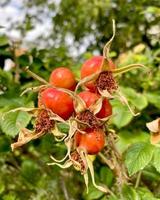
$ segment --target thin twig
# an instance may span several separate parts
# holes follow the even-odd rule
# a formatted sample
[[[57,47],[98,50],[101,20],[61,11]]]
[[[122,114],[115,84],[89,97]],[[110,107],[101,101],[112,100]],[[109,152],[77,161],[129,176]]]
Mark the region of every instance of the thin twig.
[[[135,189],[136,188],[139,186],[141,178],[142,171],[139,171],[137,177],[135,185]]]
[[[65,182],[61,176],[61,180],[60,180],[62,188],[64,194],[65,200],[70,200],[68,192],[66,186]]]
[[[113,171],[114,167],[108,159],[100,152],[98,155],[99,155],[99,156],[110,168],[111,169],[112,169]]]

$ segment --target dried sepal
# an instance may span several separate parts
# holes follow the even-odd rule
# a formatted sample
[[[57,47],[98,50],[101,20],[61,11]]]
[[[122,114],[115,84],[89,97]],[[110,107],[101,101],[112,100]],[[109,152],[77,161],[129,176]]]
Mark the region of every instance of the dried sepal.
[[[50,156],[53,161],[58,163],[63,162],[67,159],[68,156],[70,158],[71,149],[73,145],[73,140],[71,139],[65,139],[65,144],[67,148],[67,152],[65,156],[61,159],[59,160],[55,158],[52,156]]]
[[[160,118],[157,119],[152,121],[148,123],[146,123],[147,128],[153,133],[159,133],[160,131]]]
[[[85,108],[85,104],[83,100],[77,95],[75,95],[77,94],[67,89],[61,88],[57,88],[57,90],[64,92],[71,96],[73,99],[74,108],[77,113],[83,111]]]
[[[63,162],[66,158],[67,160],[67,157],[71,158],[71,154],[70,156],[72,145],[73,147],[73,138],[72,138],[75,133],[75,132],[77,129],[77,123],[73,120],[70,119],[69,122],[69,126],[70,128],[68,134],[65,138],[64,141],[67,148],[67,152],[65,156],[61,159],[59,160],[55,158],[52,156],[51,155],[51,159],[55,162]]]
[[[46,109],[49,111],[50,120],[52,120],[56,121],[61,122],[68,125],[68,124],[65,120],[55,113],[53,113],[50,109]]]
[[[85,110],[86,108],[84,101],[77,95],[75,95],[73,103],[74,103],[74,108],[77,114],[78,113],[79,113]]]
[[[87,172],[83,174],[84,180],[86,187],[86,193],[88,193],[88,182],[89,184],[88,177],[88,173]]]
[[[103,49],[103,56],[104,58],[102,62],[102,66],[101,67],[102,71],[109,70],[108,66],[109,54],[111,45],[116,33],[116,30],[115,21],[113,18],[112,23],[113,34],[111,38],[106,44]]]
[[[66,141],[71,139],[74,135],[77,130],[78,126],[77,128],[77,123],[74,119],[70,119],[69,122],[69,128],[68,137],[67,135]]]
[[[12,113],[10,112],[14,112],[23,111],[35,116],[37,115],[40,110],[42,110],[42,108],[31,108],[23,107],[20,107],[13,109],[5,113],[3,117],[7,114]]]
[[[122,103],[126,105],[133,116],[137,116],[141,113],[135,113],[130,106],[127,99],[120,91],[119,89],[117,92],[119,98]]]
[[[97,77],[98,78],[100,71],[97,72],[84,78],[80,80],[75,89],[75,93],[76,93],[79,87],[84,85],[86,83],[90,81],[96,81]]]
[[[51,131],[51,132],[54,136],[56,141],[60,142],[64,140],[66,138],[67,134],[64,133],[59,130],[56,123],[55,123],[54,127]]]
[[[19,147],[20,147],[32,140],[36,139],[44,135],[46,133],[42,132],[36,133],[33,131],[31,131],[25,128],[23,128],[19,133],[18,139],[17,142],[11,144],[11,147],[12,151]]]
[[[43,90],[49,87],[48,85],[42,85],[38,86],[32,87],[26,89],[22,92],[20,96],[22,96],[27,93],[30,92],[38,92]]]
[[[155,145],[159,145],[158,144],[160,141],[160,118],[159,118],[155,120],[153,120],[153,121],[146,124],[147,128],[151,131],[151,135],[150,138],[151,144]]]
[[[158,144],[160,141],[160,133],[154,134],[156,133],[151,133],[150,140],[151,144],[156,145],[160,146]]]
[[[71,160],[67,160],[63,165],[55,162],[53,163],[47,163],[47,165],[54,165],[58,166],[63,169],[71,167],[73,164]]]
[[[108,59],[109,57],[109,55],[110,47],[115,36],[116,32],[115,20],[113,18],[112,22],[112,26],[113,34],[111,38],[106,44],[103,49],[103,57]]]
[[[96,118],[101,122],[101,126],[102,125],[110,119],[112,119],[110,118],[114,116],[113,115],[109,115],[111,116],[108,116],[104,118]]]
[[[98,113],[101,109],[102,107],[102,103],[104,98],[102,97],[100,97],[95,103],[88,108],[91,112],[93,112],[94,115]]]
[[[96,184],[94,174],[93,162],[90,160],[89,156],[86,156],[86,159],[87,163],[91,176],[92,182],[95,188],[96,188],[101,191],[105,193],[113,193],[105,186],[100,186]]]
[[[101,95],[102,96],[107,98],[108,99],[114,99],[114,96],[109,93],[108,90],[102,90],[98,88],[98,90]]]
[[[118,74],[119,75],[125,73],[133,69],[135,69],[145,67],[145,68],[147,67],[141,64],[137,64],[139,63],[135,64],[131,64],[123,67],[118,68],[113,70],[112,72],[115,78]]]

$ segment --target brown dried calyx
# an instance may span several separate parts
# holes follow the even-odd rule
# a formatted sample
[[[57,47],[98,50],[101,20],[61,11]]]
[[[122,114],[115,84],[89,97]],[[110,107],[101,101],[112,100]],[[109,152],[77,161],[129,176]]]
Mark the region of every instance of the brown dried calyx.
[[[55,124],[54,120],[50,120],[49,113],[49,111],[42,109],[43,110],[38,110],[38,113],[36,115],[36,119],[35,126],[33,131],[29,130],[26,128],[21,129],[18,137],[17,142],[11,144],[11,146],[12,150],[13,150],[17,148],[22,146],[32,140],[34,140],[40,137],[49,132],[54,128]],[[31,110],[33,110],[32,108]]]
[[[82,112],[77,115],[77,118],[80,123],[79,126],[79,128],[84,128],[82,127],[86,128],[86,126],[89,126],[91,128],[98,128],[100,126],[100,122],[99,121],[93,113],[89,110],[86,110]]]
[[[75,168],[80,171],[81,171],[82,174],[86,172],[86,165],[78,152],[76,150],[72,152],[71,155],[71,159]]]
[[[49,112],[47,110],[43,109],[44,110],[40,110],[37,116],[35,124],[35,133],[40,133],[38,132],[45,133],[50,132],[52,128],[54,128],[55,123],[54,120],[50,120]]]
[[[113,73],[110,71],[102,71],[99,75],[96,81],[96,85],[99,90],[106,90],[110,93],[112,93],[119,88],[118,87],[118,86],[113,76]]]

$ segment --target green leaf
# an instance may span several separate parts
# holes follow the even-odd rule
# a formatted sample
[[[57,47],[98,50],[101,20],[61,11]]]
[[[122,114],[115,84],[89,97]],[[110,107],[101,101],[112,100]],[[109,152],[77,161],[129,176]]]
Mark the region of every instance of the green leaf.
[[[8,139],[4,136],[0,138],[0,153],[3,152],[11,151],[10,150],[10,143],[9,139]]]
[[[141,199],[139,200],[160,200],[160,198],[157,198],[153,196],[153,192],[152,194],[151,191],[149,189],[145,188],[138,188],[137,191]]]
[[[137,109],[142,110],[146,107],[147,107],[148,104],[147,99],[145,96],[145,95],[142,94],[135,91],[134,89],[125,87],[126,88],[122,87],[121,88],[121,89],[123,93],[131,104],[133,104]]]
[[[22,128],[26,127],[31,119],[31,117],[28,113],[20,111],[18,112],[9,113],[5,115],[4,116],[1,121],[1,127],[4,133],[12,137],[16,136],[20,130]]]
[[[10,193],[8,194],[7,194],[3,196],[3,200],[16,200],[16,195],[14,193]]]
[[[0,182],[0,194],[2,194],[5,189],[5,186],[3,182]]]
[[[100,174],[100,178],[102,182],[103,183],[107,185],[108,187],[112,187],[110,186],[112,185],[114,176],[112,171],[106,166],[107,167],[101,167]]]
[[[69,129],[69,126],[63,123],[59,123],[58,125],[58,129],[62,132],[64,133],[68,133]]]
[[[146,132],[142,132],[142,130],[133,130],[132,132],[127,130],[121,130],[118,135],[118,140],[116,144],[117,147],[120,152],[124,152],[129,146],[129,145],[139,142],[144,142],[149,141],[150,135]]]
[[[119,200],[119,198],[114,196],[111,196],[107,199],[105,200]]]
[[[8,38],[4,35],[0,35],[0,46],[3,46],[8,44]]]
[[[122,190],[123,198],[125,200],[140,200],[139,196],[134,188],[130,187],[126,185],[125,184]]]
[[[155,93],[151,92],[153,93],[146,93],[145,95],[149,102],[155,106],[155,107],[160,108],[160,102],[159,104],[160,100],[160,93],[159,92]]]
[[[153,155],[153,165],[160,174],[160,148],[156,148]]]
[[[88,192],[88,194],[85,193],[84,196],[85,200],[92,200],[97,199],[103,196],[104,193],[95,188],[93,185],[89,185]]]
[[[140,143],[136,143],[129,147],[127,151],[125,159],[125,163],[126,165],[130,176],[134,174],[140,170],[144,169],[145,166],[148,165],[152,158],[155,147],[149,143],[142,142]]]
[[[35,188],[35,183],[42,177],[40,176],[39,175],[39,167],[36,162],[28,159],[26,160],[24,160],[21,166],[21,176],[28,182],[34,185]]]
[[[113,100],[112,104],[113,106],[113,123],[119,128],[121,128],[125,126],[131,121],[133,117],[129,110],[128,110],[127,106],[123,105],[122,103],[117,100]]]

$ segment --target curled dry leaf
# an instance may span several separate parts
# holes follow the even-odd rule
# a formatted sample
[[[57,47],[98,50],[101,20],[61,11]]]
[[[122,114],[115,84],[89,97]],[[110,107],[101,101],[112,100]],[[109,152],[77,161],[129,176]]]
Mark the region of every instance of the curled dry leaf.
[[[30,141],[38,138],[44,135],[46,133],[42,132],[36,133],[33,131],[31,131],[25,128],[23,128],[19,133],[18,139],[17,142],[11,144],[11,147],[12,151],[21,146],[22,146]]]
[[[60,132],[57,127],[55,123],[56,122],[62,122],[66,124],[68,122],[66,122],[60,117],[56,114],[51,111],[51,110],[43,108],[27,108],[21,107],[10,111],[10,112],[23,111],[27,112],[33,115],[33,117],[36,117],[34,129],[32,131],[25,128],[21,129],[20,133],[19,131],[18,141],[12,144],[11,145],[12,150],[21,146],[22,146],[30,141],[38,138],[49,132],[53,133],[53,134],[58,141],[61,141],[65,139],[66,138],[66,134]]]
[[[147,128],[151,131],[151,135],[150,140],[152,144],[156,144],[160,142],[160,118],[159,118],[155,120],[146,124]]]

